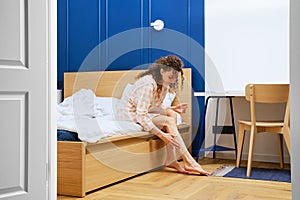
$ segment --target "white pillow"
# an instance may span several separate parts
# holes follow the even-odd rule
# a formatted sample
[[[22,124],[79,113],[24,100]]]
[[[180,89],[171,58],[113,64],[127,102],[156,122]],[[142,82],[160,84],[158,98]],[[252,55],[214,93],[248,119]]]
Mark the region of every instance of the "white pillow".
[[[169,91],[166,95],[166,97],[164,99],[162,104],[164,105],[162,106],[171,106],[173,101],[174,101],[176,94],[177,93],[169,93]]]
[[[57,106],[57,109],[60,114],[65,115],[72,115],[85,116],[94,117],[96,111],[94,105],[94,100],[96,96],[95,95],[93,91],[88,89],[81,89],[68,98],[64,99],[64,101]]]
[[[172,105],[172,103],[174,100],[176,96],[176,93],[169,93],[169,91],[166,95],[166,96],[163,101],[163,106],[166,106],[167,107]],[[176,112],[177,118],[177,125],[180,125],[182,122],[182,118],[180,114]]]

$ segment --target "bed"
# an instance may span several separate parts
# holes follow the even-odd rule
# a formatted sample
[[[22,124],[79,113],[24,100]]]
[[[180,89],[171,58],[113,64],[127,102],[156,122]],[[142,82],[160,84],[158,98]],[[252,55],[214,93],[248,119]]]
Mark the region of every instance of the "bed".
[[[66,195],[82,197],[93,190],[100,189],[146,172],[157,169],[162,166],[165,154],[162,141],[148,132],[142,131],[119,136],[106,137],[94,143],[84,142],[57,141],[57,193],[61,195]],[[142,70],[132,70],[128,71],[112,71],[90,72],[73,72],[64,74],[64,98],[68,97],[82,89],[89,89],[93,90],[96,96],[121,98],[123,91],[128,83],[132,83],[135,81],[134,77]],[[187,67],[184,71],[185,82],[183,88],[179,89],[173,104],[180,102],[185,102],[189,104],[189,108],[182,118],[183,123],[177,126],[188,148],[192,142],[191,131],[191,112],[192,90],[190,86],[191,80],[191,69]]]

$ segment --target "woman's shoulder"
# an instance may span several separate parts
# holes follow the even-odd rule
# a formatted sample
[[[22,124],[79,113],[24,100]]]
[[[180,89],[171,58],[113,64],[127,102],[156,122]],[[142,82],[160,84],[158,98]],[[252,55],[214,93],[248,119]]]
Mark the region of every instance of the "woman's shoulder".
[[[153,75],[146,75],[142,77],[137,80],[135,84],[137,86],[147,86],[156,87],[156,83],[152,76]]]

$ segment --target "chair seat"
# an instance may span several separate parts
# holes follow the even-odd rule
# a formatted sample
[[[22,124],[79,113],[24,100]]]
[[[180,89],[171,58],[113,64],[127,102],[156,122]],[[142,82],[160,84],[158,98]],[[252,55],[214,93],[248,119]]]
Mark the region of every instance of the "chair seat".
[[[283,127],[284,124],[283,121],[265,121],[263,122],[257,121],[256,124],[257,127]],[[251,126],[251,121],[243,120],[239,120],[238,122],[246,125]]]

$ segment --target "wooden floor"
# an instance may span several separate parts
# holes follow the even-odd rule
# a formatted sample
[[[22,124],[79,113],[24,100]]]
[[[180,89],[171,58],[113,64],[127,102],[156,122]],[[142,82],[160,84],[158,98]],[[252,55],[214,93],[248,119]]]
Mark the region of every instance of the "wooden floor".
[[[217,177],[210,177],[194,175],[183,175],[167,169],[163,169],[161,170],[145,174],[115,185],[90,193],[84,198],[80,198],[61,196],[57,196],[57,200],[74,200],[78,199],[87,200],[96,200],[100,199],[111,200],[117,200],[121,199],[132,200],[183,200],[204,200],[208,199],[219,200],[260,200],[264,199],[275,200],[292,200],[291,183],[278,182],[274,181],[262,181],[245,179],[241,179]],[[211,171],[223,164],[234,165],[235,161],[230,160],[212,159],[206,158],[200,160],[201,165],[207,170]],[[280,164],[254,162],[252,167],[271,168],[278,168]],[[289,165],[285,165],[285,169],[289,169]],[[241,166],[245,166],[244,162]]]

